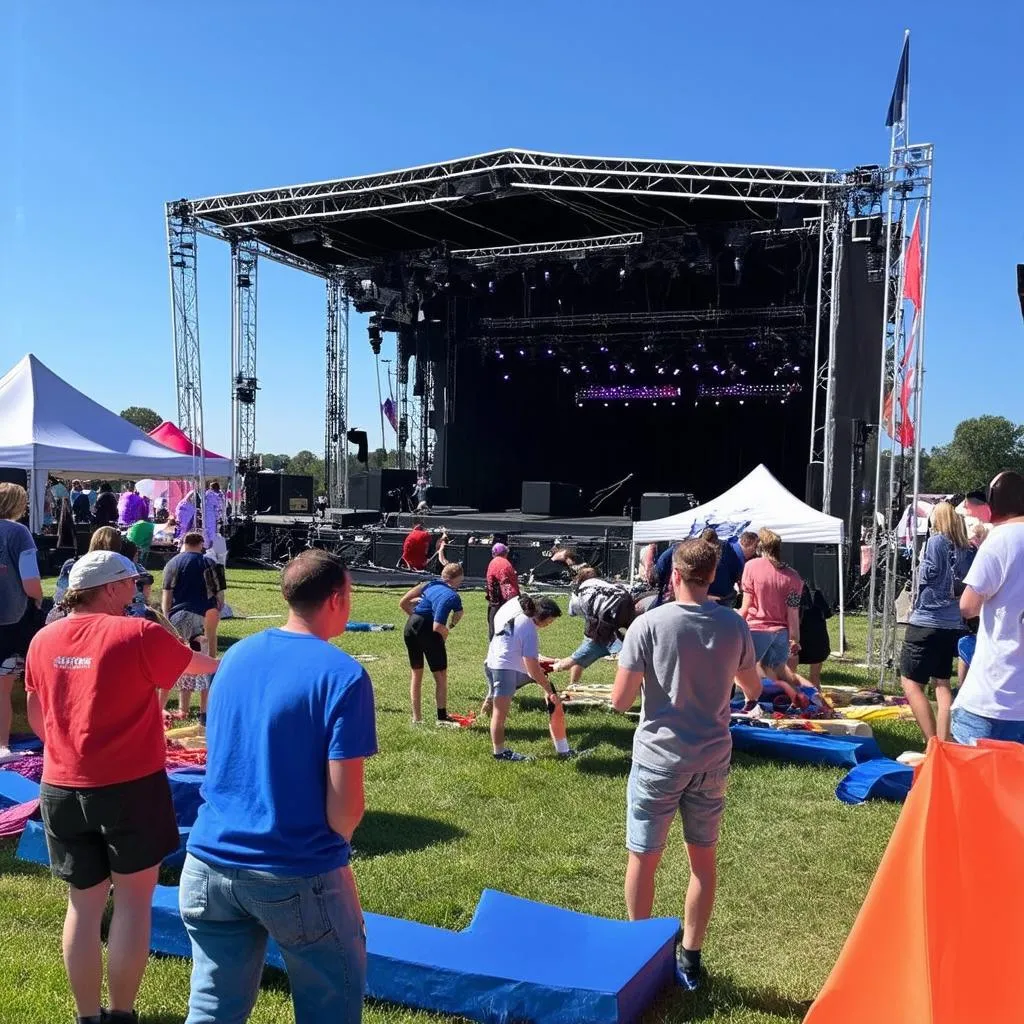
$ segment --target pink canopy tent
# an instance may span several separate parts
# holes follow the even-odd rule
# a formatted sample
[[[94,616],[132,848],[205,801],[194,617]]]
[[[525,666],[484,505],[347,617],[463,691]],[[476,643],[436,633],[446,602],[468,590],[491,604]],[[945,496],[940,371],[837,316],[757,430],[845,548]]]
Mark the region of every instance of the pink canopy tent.
[[[196,456],[200,454],[200,448],[177,426],[169,421],[164,421],[148,433],[151,438],[179,453]],[[213,459],[221,460],[225,458],[203,447],[202,452],[204,459]]]

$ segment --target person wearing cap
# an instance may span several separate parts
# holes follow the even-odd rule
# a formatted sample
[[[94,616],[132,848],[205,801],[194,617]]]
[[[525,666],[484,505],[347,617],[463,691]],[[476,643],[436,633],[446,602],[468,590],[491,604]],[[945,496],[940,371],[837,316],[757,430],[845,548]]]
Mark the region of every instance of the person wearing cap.
[[[493,639],[495,617],[499,609],[513,598],[520,596],[519,580],[515,569],[508,557],[509,549],[504,543],[498,542],[492,546],[492,558],[487,568],[485,591],[488,608],[487,619],[489,640]]]
[[[167,775],[160,691],[169,689],[182,672],[214,673],[216,660],[191,651],[161,625],[124,614],[136,591],[138,569],[120,553],[97,550],[84,555],[72,566],[64,602],[68,616],[43,628],[30,643],[26,661],[27,712],[30,726],[45,743],[40,803],[52,873],[70,886],[63,936],[64,959],[80,1024],[137,1020],[134,1004],[147,961],[152,897],[161,860],[178,848],[179,838]],[[102,963],[101,924],[112,887],[114,909],[108,932],[108,1011],[101,1009]]]

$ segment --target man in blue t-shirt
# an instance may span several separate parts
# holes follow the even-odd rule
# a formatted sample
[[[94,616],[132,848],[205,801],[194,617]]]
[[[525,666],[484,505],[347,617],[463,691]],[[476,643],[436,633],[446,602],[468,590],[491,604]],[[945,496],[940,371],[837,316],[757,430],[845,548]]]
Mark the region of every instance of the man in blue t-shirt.
[[[282,593],[290,609],[287,624],[240,640],[222,658],[210,702],[207,775],[202,790],[204,800],[190,836],[180,883],[180,911],[193,946],[193,965],[188,1024],[218,1020],[245,1021],[256,999],[268,935],[280,946],[288,970],[296,1024],[359,1021],[365,984],[366,954],[362,914],[350,865],[351,837],[364,812],[363,759],[377,753],[373,689],[363,666],[328,641],[344,632],[350,613],[351,586],[342,560],[321,550],[306,550],[290,562],[282,573]]]
[[[186,643],[194,650],[200,650],[199,639],[205,636],[208,654],[217,657],[217,633],[226,585],[222,566],[203,553],[204,539],[202,532],[194,531],[186,534],[182,541],[182,551],[167,562],[164,570],[162,586],[162,612]],[[205,727],[208,702],[209,682],[200,686],[200,700],[199,721]]]

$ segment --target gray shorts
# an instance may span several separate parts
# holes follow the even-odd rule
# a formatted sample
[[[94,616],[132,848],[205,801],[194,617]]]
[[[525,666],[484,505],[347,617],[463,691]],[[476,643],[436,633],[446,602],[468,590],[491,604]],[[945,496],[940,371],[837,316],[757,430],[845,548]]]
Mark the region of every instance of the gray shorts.
[[[715,845],[718,841],[720,821],[724,808],[728,777],[728,768],[712,772],[665,775],[634,762],[629,777],[627,793],[626,849],[637,854],[661,852],[665,847],[670,829],[677,812],[681,812],[684,838],[687,844],[706,847]]]
[[[530,682],[530,677],[525,673],[512,669],[494,669],[485,665],[484,670],[489,686],[488,696],[492,699],[496,697],[513,697],[519,688]]]

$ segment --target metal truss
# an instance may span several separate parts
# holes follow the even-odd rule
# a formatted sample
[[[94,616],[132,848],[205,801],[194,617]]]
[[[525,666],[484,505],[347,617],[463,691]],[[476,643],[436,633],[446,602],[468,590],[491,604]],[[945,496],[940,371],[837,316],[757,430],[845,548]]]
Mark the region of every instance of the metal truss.
[[[332,271],[331,267],[304,258],[271,245],[247,233],[230,231],[210,221],[196,220],[196,230],[202,234],[233,244],[243,241],[257,256],[325,279]],[[191,207],[191,203],[181,201]]]
[[[198,446],[198,456],[196,468],[201,493],[205,486],[202,389],[197,280],[197,238],[196,223],[184,201],[166,205],[166,226],[169,262],[176,392],[179,428]]]
[[[716,324],[735,319],[752,319],[759,325],[769,322],[792,320],[806,322],[807,308],[801,305],[790,305],[729,310],[722,309],[638,312],[615,312],[554,316],[493,318],[489,317],[479,318],[478,325],[487,331],[526,332],[536,330],[598,329],[620,324],[635,327],[648,324],[655,327],[680,323],[709,323]]]
[[[258,386],[256,371],[257,353],[257,286],[258,246],[250,239],[233,243],[231,247],[232,267],[232,459],[237,470],[232,493],[239,493],[238,478],[251,467],[255,448],[256,401]]]
[[[503,150],[477,156],[380,174],[191,200],[191,212],[202,221],[237,228],[320,222],[366,212],[382,212],[415,206],[451,204],[509,188],[527,188],[643,195],[676,198],[720,198],[747,202],[827,204],[829,193],[847,190],[846,176],[834,170],[573,156],[518,150]]]
[[[564,256],[588,255],[596,252],[615,251],[642,244],[644,240],[643,232],[621,234],[565,240],[556,242],[499,246],[471,249],[452,250],[450,256],[479,264],[486,264],[509,258],[559,255]]]
[[[830,210],[823,210],[819,225],[818,285],[815,324],[813,380],[809,462],[822,464],[823,487],[822,492],[823,511],[830,511],[834,474],[834,398],[837,381],[835,371],[837,336],[839,317],[839,276],[841,268],[843,243],[847,214],[845,203],[837,197]]]
[[[325,370],[326,384],[325,419],[325,484],[330,508],[343,508],[348,496],[347,419],[348,392],[348,354],[349,300],[343,291],[341,279],[333,275],[327,278]]]

